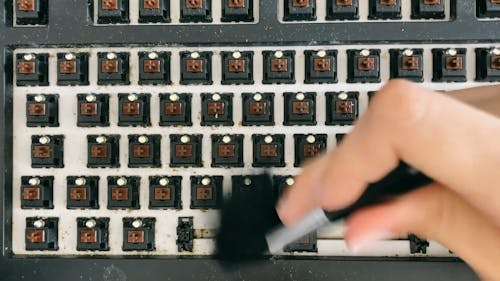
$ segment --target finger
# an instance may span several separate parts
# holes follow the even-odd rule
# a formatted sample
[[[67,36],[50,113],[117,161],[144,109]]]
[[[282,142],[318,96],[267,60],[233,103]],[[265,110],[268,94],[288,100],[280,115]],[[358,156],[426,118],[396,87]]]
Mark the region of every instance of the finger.
[[[308,163],[301,169],[305,170],[316,171],[314,172],[304,172],[294,178],[294,186],[300,186],[304,188],[297,188],[299,189],[291,188],[286,189],[282,195],[277,208],[280,209],[283,204],[285,205],[293,204],[293,208],[290,208],[287,212],[280,214],[281,220],[286,222],[296,217],[300,217],[304,213],[318,205],[318,201],[317,200],[318,196],[315,192],[319,192],[319,185],[323,172],[326,168],[326,164],[328,160],[327,155],[323,155],[318,158]],[[294,189],[292,193],[292,189]]]
[[[472,203],[491,215],[500,225],[500,207],[498,195],[492,195],[491,183],[500,181],[500,149],[495,140],[500,138],[500,121],[494,117],[443,95],[419,87],[412,83],[400,80],[394,80],[381,89],[375,97],[366,113],[360,118],[355,127],[338,148],[330,153],[324,170],[310,169],[303,169],[303,178],[319,178],[308,173],[320,173],[319,193],[305,182],[299,182],[290,190],[290,194],[310,192],[315,193],[304,198],[316,197],[314,203],[327,209],[337,209],[347,206],[356,200],[369,183],[379,180],[397,165],[400,159],[420,170],[432,178],[454,189]],[[301,198],[291,195],[289,200],[279,206],[278,211],[284,222],[290,224],[301,218],[309,209],[294,210]]]
[[[485,280],[498,280],[498,266],[500,262],[500,229],[487,217],[455,193],[447,188],[437,184],[427,187],[403,196],[387,204],[366,208],[355,213],[348,219],[345,237],[348,247],[355,250],[367,247],[376,240],[398,236],[402,234],[414,233],[418,236],[432,239],[439,242],[450,249],[474,268]]]
[[[471,88],[456,91],[444,92],[447,96],[461,101],[476,108],[495,116],[500,118],[500,85],[496,85],[494,86],[487,86]]]

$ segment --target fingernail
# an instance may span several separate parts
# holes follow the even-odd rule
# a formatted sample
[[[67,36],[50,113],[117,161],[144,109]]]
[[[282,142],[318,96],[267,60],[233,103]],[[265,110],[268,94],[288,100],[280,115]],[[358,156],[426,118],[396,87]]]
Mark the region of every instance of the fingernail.
[[[377,241],[387,240],[395,236],[391,232],[383,230],[375,231],[351,239],[346,241],[348,249],[353,253],[359,253],[372,247]]]

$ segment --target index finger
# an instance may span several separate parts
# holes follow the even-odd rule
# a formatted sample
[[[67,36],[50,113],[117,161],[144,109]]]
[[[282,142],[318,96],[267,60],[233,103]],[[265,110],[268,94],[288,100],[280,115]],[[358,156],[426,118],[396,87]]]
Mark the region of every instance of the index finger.
[[[452,188],[463,197],[481,210],[490,215],[500,224],[500,208],[498,196],[491,187],[500,180],[500,146],[496,144],[500,136],[500,121],[496,117],[441,94],[421,88],[415,84],[401,80],[393,80],[378,92],[369,108],[358,121],[356,126],[337,149],[329,153],[322,169],[315,168],[313,164],[304,168],[302,174],[297,178],[294,188],[290,188],[278,205],[278,212],[284,223],[294,223],[314,207],[320,206],[329,210],[338,209],[349,205],[357,199],[369,183],[379,180],[396,166],[402,160],[439,182]]]

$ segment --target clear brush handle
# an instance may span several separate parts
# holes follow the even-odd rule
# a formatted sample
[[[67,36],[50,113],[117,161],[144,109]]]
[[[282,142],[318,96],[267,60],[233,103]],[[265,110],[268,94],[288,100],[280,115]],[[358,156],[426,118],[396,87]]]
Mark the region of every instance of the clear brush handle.
[[[432,182],[432,180],[423,174],[404,163],[400,163],[400,165],[381,180],[375,183],[369,185],[359,199],[352,205],[344,209],[332,212],[326,212],[320,208],[313,209],[308,215],[295,225],[287,227],[280,227],[266,235],[268,246],[271,253],[277,253],[286,245],[314,230],[326,224],[330,221],[333,221],[347,217],[353,212],[363,207],[379,203],[389,198],[409,192],[424,186]]]

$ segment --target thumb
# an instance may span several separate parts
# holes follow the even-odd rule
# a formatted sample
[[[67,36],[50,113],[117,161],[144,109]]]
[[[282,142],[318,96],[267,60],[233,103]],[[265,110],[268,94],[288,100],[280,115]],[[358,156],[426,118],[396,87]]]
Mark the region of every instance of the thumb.
[[[345,237],[346,242],[351,250],[355,251],[361,248],[367,247],[376,240],[411,233],[437,241],[450,249],[470,265],[486,280],[499,280],[500,248],[500,228],[494,224],[491,220],[449,189],[439,184],[433,184],[427,187],[402,196],[386,204],[366,208],[355,213],[348,219]]]

